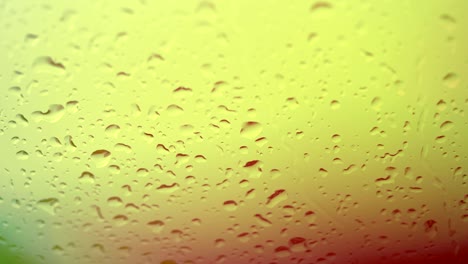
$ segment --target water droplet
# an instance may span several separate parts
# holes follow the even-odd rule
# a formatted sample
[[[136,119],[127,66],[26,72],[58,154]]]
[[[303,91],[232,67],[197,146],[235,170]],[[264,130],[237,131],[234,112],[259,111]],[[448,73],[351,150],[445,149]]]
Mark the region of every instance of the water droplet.
[[[276,248],[275,248],[274,252],[276,257],[281,258],[285,258],[290,256],[291,254],[291,252],[289,248],[285,246],[281,246]]]
[[[453,122],[449,121],[444,121],[446,122],[443,122],[440,126],[441,131],[444,132],[448,131],[453,128],[454,125]]]
[[[447,74],[443,77],[443,82],[446,87],[451,88],[455,88],[459,85],[460,81],[459,77],[458,76],[456,73],[451,72]]]
[[[52,215],[55,215],[56,206],[58,205],[59,200],[56,198],[47,198],[45,199],[39,200],[37,203],[38,208],[39,208]]]
[[[110,207],[120,207],[123,203],[121,198],[116,196],[115,196],[108,198],[107,202]]]
[[[120,131],[120,127],[119,126],[115,124],[110,124],[112,125],[107,126],[105,130],[106,134],[111,137],[117,138],[118,135]]]
[[[236,202],[232,200],[228,200],[223,203],[223,206],[226,211],[231,212],[237,210],[238,205],[237,204]]]
[[[183,87],[179,87],[175,89],[174,88],[173,93],[175,98],[184,98],[189,96],[192,95],[192,89],[190,88]]]
[[[126,215],[119,214],[119,215],[114,216],[113,219],[115,225],[119,227],[122,226],[126,225],[127,224],[129,219],[128,218]]]
[[[95,175],[88,171],[83,171],[85,172],[82,172],[80,177],[79,178],[80,181],[90,183],[94,183],[95,179]]]
[[[161,264],[176,264],[178,263],[172,260],[164,260],[159,263]]]
[[[157,186],[157,191],[164,193],[170,193],[174,192],[179,189],[179,184],[177,183],[173,183],[168,185],[166,184],[161,184],[158,188]]]
[[[55,74],[64,74],[65,72],[65,66],[61,63],[56,61],[50,57],[48,56],[43,56],[35,59],[32,66],[35,72],[41,72]]]
[[[69,113],[74,113],[78,112],[79,108],[78,107],[78,101],[70,101],[66,103],[66,108]]]
[[[58,122],[64,115],[65,111],[63,106],[59,104],[52,104],[51,106],[50,104],[48,111],[44,112],[38,111],[32,112],[31,116],[33,117],[33,121],[38,122],[44,121],[52,123]]]
[[[258,160],[251,160],[253,161],[249,161],[243,166],[245,167],[249,167],[254,166],[260,161]]]
[[[304,252],[306,249],[306,239],[302,237],[294,237],[289,240],[289,246],[292,252]]]
[[[379,111],[380,111],[382,103],[382,101],[380,97],[374,97],[371,102],[371,105],[374,110]]]
[[[272,194],[269,196],[267,200],[266,205],[268,208],[272,208],[284,201],[287,200],[288,196],[285,190],[284,189],[280,189],[278,190],[277,190]]]
[[[310,7],[310,11],[313,12],[324,9],[324,10],[333,8],[331,7],[333,6],[329,3],[324,1],[317,1]]]
[[[25,160],[29,159],[29,155],[26,151],[22,150],[20,152],[19,150],[16,154],[16,158],[20,160]]]
[[[263,129],[261,124],[257,122],[250,121],[243,124],[240,132],[241,136],[248,139],[253,139],[257,137],[262,131]]]
[[[336,100],[332,100],[330,103],[330,106],[332,110],[336,110],[340,108],[340,102]]]
[[[169,105],[166,110],[167,110],[167,113],[171,116],[178,116],[182,114],[183,114],[184,111],[182,107],[178,106],[179,105],[171,104],[173,105]]]
[[[272,222],[260,214],[256,214],[254,215],[259,224],[265,227],[271,226],[272,224]]]
[[[91,158],[94,162],[96,166],[96,167],[100,168],[105,166],[109,163],[110,159],[111,152],[108,151],[104,149],[94,151],[91,155]]]
[[[430,239],[434,239],[436,237],[438,230],[437,223],[435,220],[429,219],[431,220],[427,220],[424,224],[424,230],[426,234]]]
[[[158,220],[154,220],[147,223],[147,224],[154,233],[160,233],[163,229],[165,225],[163,221]]]

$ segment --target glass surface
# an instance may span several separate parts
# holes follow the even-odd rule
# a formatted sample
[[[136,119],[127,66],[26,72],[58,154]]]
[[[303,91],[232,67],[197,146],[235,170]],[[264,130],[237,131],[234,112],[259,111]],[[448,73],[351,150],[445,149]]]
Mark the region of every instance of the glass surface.
[[[279,264],[468,263],[468,80],[468,0],[428,0],[374,1],[366,0],[306,1],[189,1],[120,1],[108,0],[52,1],[0,0],[0,264],[105,264],[238,263]]]

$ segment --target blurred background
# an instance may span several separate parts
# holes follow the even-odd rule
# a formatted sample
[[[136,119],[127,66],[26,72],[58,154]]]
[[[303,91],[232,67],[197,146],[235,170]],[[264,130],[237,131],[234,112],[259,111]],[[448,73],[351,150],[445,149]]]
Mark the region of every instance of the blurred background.
[[[404,1],[337,0],[315,1],[194,1],[107,1],[20,1],[0,0],[0,263],[12,264],[255,263],[285,264],[378,263],[468,263],[468,191],[467,187],[468,145],[468,71],[468,2],[460,0]]]

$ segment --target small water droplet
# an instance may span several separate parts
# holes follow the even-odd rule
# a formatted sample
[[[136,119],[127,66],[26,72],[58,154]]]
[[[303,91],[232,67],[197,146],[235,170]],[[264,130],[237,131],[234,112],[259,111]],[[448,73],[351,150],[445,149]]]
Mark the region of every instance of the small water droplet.
[[[261,124],[257,122],[251,121],[250,121],[243,124],[241,129],[240,132],[241,136],[248,139],[253,139],[255,138],[262,132],[263,128]]]

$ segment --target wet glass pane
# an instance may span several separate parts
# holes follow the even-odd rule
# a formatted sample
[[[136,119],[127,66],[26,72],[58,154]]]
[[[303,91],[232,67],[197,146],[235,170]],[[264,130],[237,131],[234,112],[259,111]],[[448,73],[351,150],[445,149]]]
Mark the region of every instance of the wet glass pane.
[[[157,1],[113,1],[109,0],[53,1],[0,0],[0,264],[167,264],[174,263],[279,264],[468,263],[468,15],[468,1],[459,0],[372,1],[368,0],[286,1],[211,0]]]

